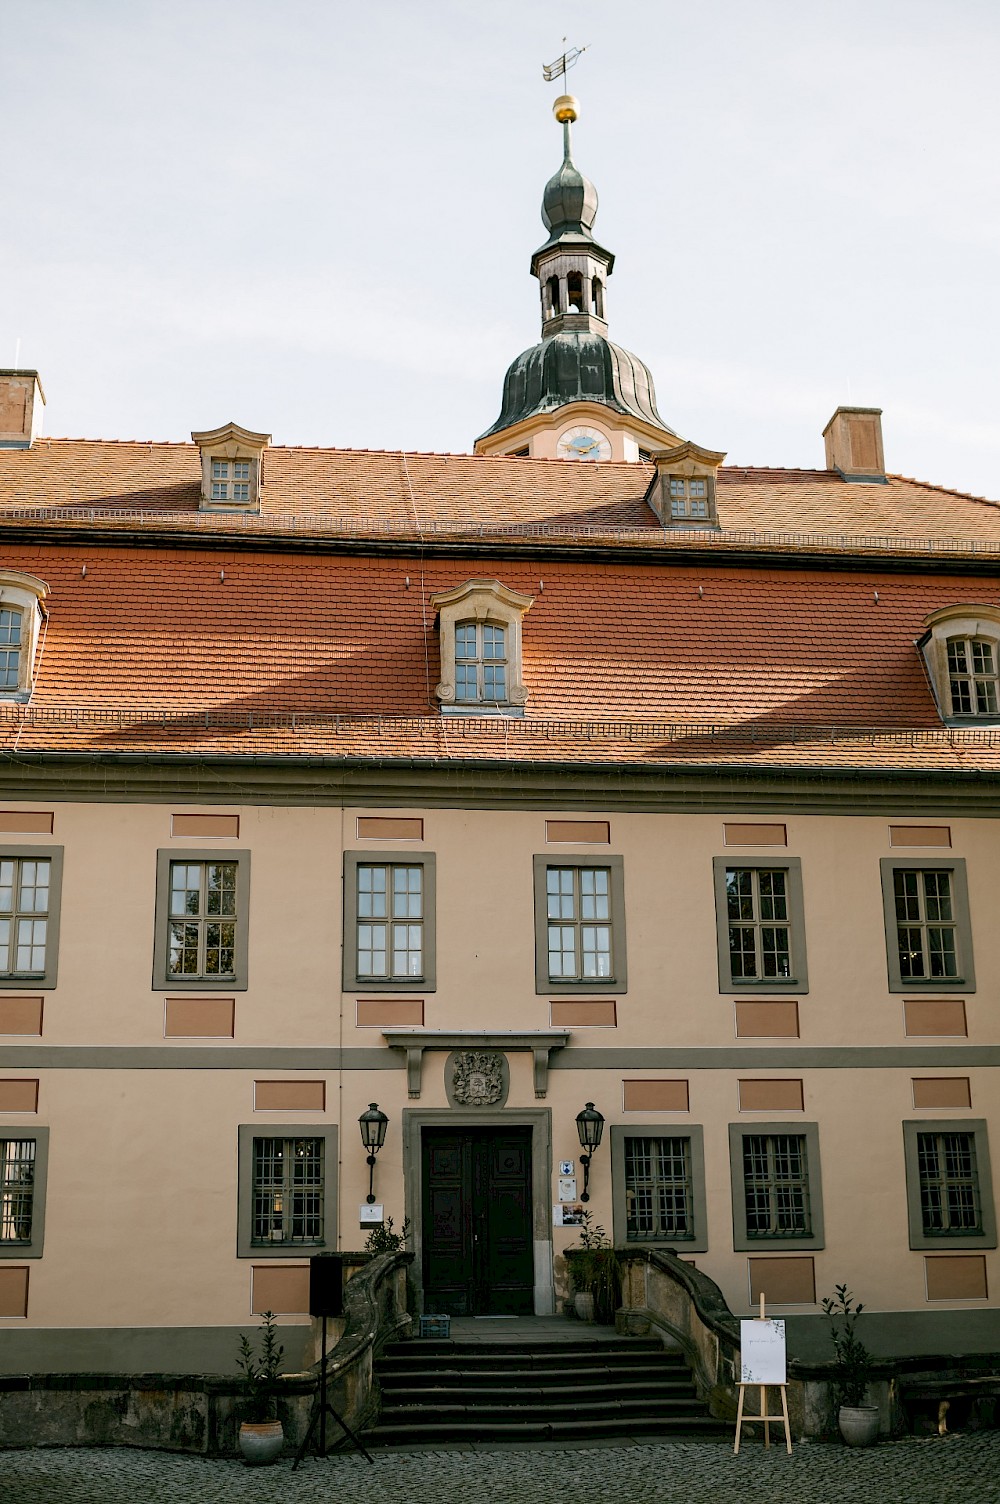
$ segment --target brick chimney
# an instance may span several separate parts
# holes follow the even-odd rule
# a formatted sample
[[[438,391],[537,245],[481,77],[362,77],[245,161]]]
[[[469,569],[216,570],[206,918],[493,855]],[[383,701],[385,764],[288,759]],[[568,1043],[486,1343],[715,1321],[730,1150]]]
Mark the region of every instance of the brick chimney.
[[[849,407],[842,406],[837,408],[824,430],[827,469],[836,470],[845,481],[865,483],[886,483],[881,423],[881,409]]]
[[[0,448],[29,448],[41,429],[45,398],[37,371],[30,370],[0,369]]]

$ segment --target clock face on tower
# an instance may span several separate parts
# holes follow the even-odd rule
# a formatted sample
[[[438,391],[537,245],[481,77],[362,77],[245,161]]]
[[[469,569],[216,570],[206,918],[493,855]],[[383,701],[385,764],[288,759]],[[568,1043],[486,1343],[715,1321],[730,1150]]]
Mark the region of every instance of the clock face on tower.
[[[557,451],[561,458],[588,460],[607,460],[611,458],[611,443],[597,427],[575,426],[563,431],[557,442]]]

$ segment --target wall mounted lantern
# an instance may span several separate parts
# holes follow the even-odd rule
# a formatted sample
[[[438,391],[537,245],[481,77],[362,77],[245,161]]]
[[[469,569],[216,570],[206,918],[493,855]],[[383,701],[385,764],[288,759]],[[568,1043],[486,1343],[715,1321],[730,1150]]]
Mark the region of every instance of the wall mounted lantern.
[[[587,1102],[584,1109],[577,1115],[576,1120],[580,1144],[585,1152],[581,1154],[580,1161],[584,1169],[584,1185],[580,1200],[584,1202],[589,1202],[589,1181],[590,1163],[594,1153],[601,1143],[605,1120],[602,1114],[594,1108],[594,1102]]]
[[[370,1181],[367,1201],[369,1205],[375,1204],[374,1183],[374,1170],[377,1154],[384,1143],[388,1119],[387,1115],[380,1111],[376,1102],[369,1104],[369,1109],[360,1115],[359,1124],[363,1145],[368,1151],[367,1161],[370,1172]]]

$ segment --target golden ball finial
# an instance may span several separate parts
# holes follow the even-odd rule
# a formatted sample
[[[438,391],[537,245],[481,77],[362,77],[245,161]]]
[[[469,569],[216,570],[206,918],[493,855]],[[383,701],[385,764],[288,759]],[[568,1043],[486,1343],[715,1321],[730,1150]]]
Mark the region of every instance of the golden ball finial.
[[[553,103],[553,113],[556,119],[560,123],[575,122],[579,116],[579,102],[573,95],[565,94],[558,97]]]

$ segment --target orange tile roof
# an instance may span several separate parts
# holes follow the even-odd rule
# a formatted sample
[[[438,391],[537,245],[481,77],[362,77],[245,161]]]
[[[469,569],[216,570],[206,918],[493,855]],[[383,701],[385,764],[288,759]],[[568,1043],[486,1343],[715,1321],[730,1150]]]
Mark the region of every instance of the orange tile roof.
[[[874,541],[864,570],[740,567],[711,536],[697,562],[668,559],[676,536],[663,533],[642,498],[651,472],[645,467],[471,457],[274,449],[265,455],[264,513],[238,547],[226,548],[227,519],[196,512],[200,471],[195,446],[42,440],[31,451],[0,451],[0,522],[8,525],[0,565],[42,576],[51,590],[31,706],[1,708],[0,742],[6,749],[177,752],[596,762],[993,769],[999,762],[991,733],[942,729],[915,643],[928,611],[961,601],[1000,601],[1000,506],[894,477],[887,486],[854,486],[827,472],[729,470],[720,480],[721,521],[733,530],[762,528],[787,538],[847,531],[912,541],[934,557],[938,538],[966,539],[941,554],[997,554],[997,575],[971,580],[948,572],[884,570]],[[524,721],[442,718],[434,693],[439,674],[438,638],[430,597],[471,577],[495,578],[534,599],[524,630],[524,676],[530,696]],[[623,526],[648,539],[655,553],[617,559],[545,555],[497,558],[477,528],[489,518],[586,539]],[[326,519],[319,536],[387,523],[398,526],[402,553],[297,550],[252,548],[252,531],[289,512]],[[67,505],[111,522],[89,530],[88,541],[17,541],[21,520]],[[152,524],[148,546],[115,546],[114,528],[141,526],[135,512],[200,520],[205,545],[178,548]],[[462,560],[420,547],[413,517],[482,547]]]
[[[208,532],[268,530],[269,523],[306,529],[323,522],[323,533],[372,528],[409,534],[511,528],[564,530],[569,536],[637,529],[646,545],[672,546],[677,536],[663,532],[644,497],[653,472],[650,466],[614,463],[596,465],[490,456],[407,454],[390,452],[269,448],[264,455],[260,517],[198,512],[200,469],[195,445],[77,440],[41,439],[29,450],[0,450],[0,515],[25,508],[94,510],[124,525],[123,513],[174,514]],[[889,539],[956,539],[1000,546],[1000,504],[893,475],[885,486],[845,483],[836,472],[729,468],[719,472],[719,518],[724,531]]]

